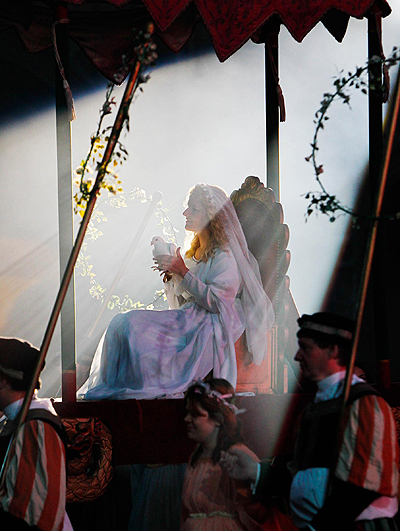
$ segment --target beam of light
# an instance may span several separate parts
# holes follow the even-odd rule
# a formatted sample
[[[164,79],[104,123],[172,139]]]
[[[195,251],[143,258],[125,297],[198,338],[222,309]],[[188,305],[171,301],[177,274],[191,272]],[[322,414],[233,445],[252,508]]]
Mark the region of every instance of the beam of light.
[[[124,192],[140,186],[150,192],[161,190],[175,227],[181,231],[177,237],[183,240],[182,203],[188,188],[198,182],[207,182],[221,186],[229,193],[240,186],[247,175],[258,175],[265,183],[264,47],[249,43],[222,65],[213,54],[167,64],[155,69],[149,82],[131,109],[131,133],[123,140],[131,156],[121,173]],[[323,298],[346,225],[345,219],[331,224],[320,217],[304,223],[305,200],[300,195],[315,187],[311,167],[302,161],[308,154],[313,131],[312,118],[324,91],[329,88],[336,70],[362,64],[366,56],[366,21],[352,21],[343,44],[339,44],[322,28],[317,27],[299,46],[282,27],[280,41],[280,75],[288,116],[280,132],[282,199],[285,216],[291,235],[288,247],[292,254],[289,272],[292,292],[300,313],[317,311]],[[1,242],[3,267],[14,263],[21,268],[16,278],[30,281],[10,280],[10,276],[2,278],[0,295],[8,302],[3,304],[0,334],[24,337],[36,344],[40,342],[59,281],[57,239],[48,254],[35,255],[18,264],[20,257],[57,232],[57,196],[54,110],[40,108],[29,116],[2,128],[0,139],[2,174]],[[360,171],[366,160],[366,98],[351,111],[339,114],[321,151],[338,195],[351,204],[358,186]],[[115,222],[110,219],[104,231],[107,237],[92,246],[93,261],[98,275],[107,279],[117,267],[119,252],[124,252],[137,224],[136,207],[126,209],[114,234],[110,228]],[[94,132],[105,88],[105,82],[103,88],[96,85],[93,91],[75,96],[78,120],[73,124],[73,168],[87,153],[90,135]],[[142,300],[147,299],[143,290],[151,262],[150,245],[139,248],[130,268],[126,286]],[[77,278],[77,326],[81,328],[87,306],[93,302],[81,278]],[[386,37],[386,47],[396,44],[400,17],[395,13],[384,22],[384,40],[392,23],[392,37]],[[78,331],[78,357],[95,352],[92,345],[81,345]],[[156,222],[148,234],[148,241],[160,231]],[[57,365],[54,369],[54,382],[59,377]],[[33,270],[41,280],[33,279]],[[55,388],[45,382],[44,388]],[[55,340],[54,351],[59,349]]]

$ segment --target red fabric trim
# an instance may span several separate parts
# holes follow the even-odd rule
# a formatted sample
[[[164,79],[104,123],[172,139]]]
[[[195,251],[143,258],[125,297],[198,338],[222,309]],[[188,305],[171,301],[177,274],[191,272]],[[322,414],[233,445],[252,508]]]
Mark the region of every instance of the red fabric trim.
[[[384,419],[384,426],[387,427],[382,434],[383,438],[383,449],[382,464],[381,481],[378,492],[393,493],[391,492],[396,491],[396,487],[393,483],[393,463],[395,462],[396,452],[390,430],[388,428],[393,420],[391,419],[392,415],[391,410],[387,407],[382,407],[382,412]]]
[[[39,448],[37,443],[38,435],[38,425],[37,421],[32,421],[24,425],[23,430],[23,442],[17,475],[14,488],[13,495],[9,508],[10,513],[19,518],[24,519],[30,500],[36,474],[36,468]]]
[[[70,38],[77,43],[97,70],[110,81],[115,82],[113,76],[122,66],[122,56],[128,54],[131,48],[132,38],[132,27],[142,27],[151,19],[147,9],[143,6],[135,10],[122,13],[122,18],[118,12],[106,13],[99,11],[92,14],[88,12],[83,12],[74,17],[74,12],[70,9],[68,26]],[[34,12],[32,20],[28,28],[23,27],[17,19],[3,21],[0,14],[0,29],[4,21],[4,28],[11,26],[15,28],[28,52],[33,53],[45,50],[52,47],[52,34],[53,14],[52,10],[44,8]]]
[[[304,38],[324,16],[329,16],[330,12],[339,11],[342,17],[342,26],[337,35],[331,24],[327,24],[327,28],[339,42],[343,37],[347,26],[346,17],[363,18],[370,9],[381,12],[384,17],[391,13],[391,9],[386,0],[313,0],[313,2],[305,2],[303,0],[148,0],[142,0],[160,30],[161,36],[166,43],[174,52],[178,52],[192,33],[194,24],[194,19],[179,20],[188,6],[192,3],[196,6],[211,36],[218,57],[222,62],[237,51],[273,15],[277,15],[296,41],[301,42]],[[129,0],[108,0],[111,5],[120,6],[129,2]],[[77,5],[85,0],[66,0]]]
[[[364,484],[368,466],[370,461],[371,451],[373,446],[375,421],[375,397],[368,396],[362,398],[357,401],[359,407],[356,440],[354,444],[354,453],[350,473],[348,479],[349,482],[365,488]]]
[[[41,515],[37,525],[41,529],[55,529],[58,514],[60,507],[61,473],[61,467],[65,462],[62,455],[61,441],[54,429],[49,423],[43,421],[44,433],[44,450],[46,453],[46,464],[47,486],[48,487],[46,499],[44,502]],[[62,530],[63,522],[63,517],[58,525]]]
[[[168,47],[175,53],[179,52],[190,38],[194,30],[195,26],[201,18],[192,2],[171,24],[165,31],[157,30],[157,33]]]
[[[264,24],[274,15],[284,24],[295,39],[300,42],[305,36],[321,19],[324,24],[337,40],[341,40],[345,33],[349,16],[361,18],[372,12],[380,11],[385,17],[392,11],[385,0],[315,0],[306,2],[302,0],[144,0],[140,3],[129,0],[108,0],[109,3],[117,7],[130,4],[129,9],[107,13],[93,9],[93,13],[70,9],[69,14],[69,34],[80,46],[97,69],[108,79],[113,80],[113,75],[122,65],[122,55],[129,53],[133,27],[142,27],[152,16],[158,28],[158,34],[171,49],[177,53],[189,39],[198,20],[202,18],[209,32],[219,59],[223,62],[234,53],[251,37],[257,42],[257,31],[262,32]],[[0,28],[15,27],[29,52],[41,51],[51,46],[51,27],[54,15],[52,10],[42,7],[33,11],[32,21],[29,26],[17,17],[3,17],[0,11]],[[84,4],[86,0],[66,0],[71,5]]]
[[[372,6],[377,6],[382,10],[384,17],[390,13],[390,8],[385,0],[315,0],[311,3],[300,0],[249,0],[245,2],[237,0],[193,0],[212,38],[217,55],[222,62],[236,51],[273,15],[278,15],[282,22],[294,38],[300,42],[319,21],[332,10],[337,10],[349,16],[357,18],[363,18]],[[190,0],[143,0],[161,31],[165,31],[190,2]]]
[[[165,31],[177,17],[181,15],[183,11],[187,8],[191,0],[143,0],[143,2],[146,6],[154,20],[157,24],[161,31]]]
[[[117,7],[130,3],[131,0],[107,0],[109,3]],[[85,0],[64,0],[68,3],[76,5],[80,5],[85,3],[87,1]]]
[[[351,425],[347,428],[344,437],[353,450],[349,454],[349,473],[346,479],[339,475],[338,477],[358,486],[378,493],[384,496],[394,496],[397,492],[397,475],[396,470],[398,451],[397,439],[394,427],[394,420],[389,406],[382,397],[368,395],[357,400],[351,407],[352,413],[346,422],[356,423],[356,432],[353,432]]]

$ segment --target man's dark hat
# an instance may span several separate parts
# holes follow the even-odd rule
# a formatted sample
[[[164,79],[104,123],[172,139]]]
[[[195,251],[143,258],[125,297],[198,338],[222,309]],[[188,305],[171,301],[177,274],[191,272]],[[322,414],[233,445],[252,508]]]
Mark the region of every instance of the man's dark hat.
[[[347,317],[327,312],[319,312],[312,315],[303,314],[297,321],[300,328],[297,333],[297,337],[307,337],[324,340],[331,341],[338,343],[350,344],[352,340],[355,327],[355,322]]]
[[[0,372],[4,374],[5,376],[25,383],[30,381],[35,370],[40,353],[39,349],[35,347],[28,342],[20,339],[14,338],[0,337]]]

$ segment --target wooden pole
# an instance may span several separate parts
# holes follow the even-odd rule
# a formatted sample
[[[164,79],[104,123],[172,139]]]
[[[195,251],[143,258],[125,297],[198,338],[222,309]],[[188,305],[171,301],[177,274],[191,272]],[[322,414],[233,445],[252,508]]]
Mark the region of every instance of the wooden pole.
[[[11,456],[11,450],[14,446],[19,431],[26,417],[32,398],[37,380],[47,353],[68,288],[78,256],[100,189],[107,167],[122,129],[123,124],[128,115],[128,111],[134,93],[138,85],[138,80],[142,65],[138,58],[133,65],[117,115],[97,174],[77,236],[68,261],[41,346],[40,353],[35,370],[21,406],[13,433],[5,455],[0,475],[0,492],[3,488]],[[153,33],[152,26],[147,32]]]
[[[71,126],[62,75],[57,61],[55,61],[56,116],[57,160],[58,186],[59,242],[60,281],[73,245],[73,218],[72,161]],[[76,338],[75,315],[75,281],[73,275],[65,297],[60,317],[61,325],[61,356],[62,378],[62,396],[63,400],[71,402],[76,400]],[[64,3],[56,5],[55,24],[56,47],[66,78],[69,79],[68,8]]]
[[[381,212],[393,146],[396,128],[399,116],[400,104],[400,70],[397,76],[394,98],[394,103],[389,116],[388,124],[388,141],[382,169],[380,175],[379,186],[374,208],[373,217],[364,265],[358,299],[357,312],[356,328],[354,336],[350,366],[347,371],[344,394],[344,400],[343,409],[348,398],[351,385],[351,378],[354,366],[355,357],[356,357],[366,297],[372,266],[376,246],[379,218]]]
[[[368,286],[370,280],[374,254],[376,247],[378,225],[381,212],[384,194],[385,190],[396,129],[399,116],[400,106],[400,70],[397,76],[395,91],[393,98],[393,105],[390,111],[388,122],[388,140],[382,169],[380,173],[378,192],[376,198],[364,262],[358,298],[357,299],[357,315],[351,356],[346,373],[344,391],[342,397],[342,403],[339,428],[340,428],[343,421],[346,406],[350,391],[353,372],[359,341],[362,322]],[[327,494],[329,493],[332,482],[337,461],[340,451],[340,434],[342,430],[338,429],[338,437],[330,471],[330,476]]]

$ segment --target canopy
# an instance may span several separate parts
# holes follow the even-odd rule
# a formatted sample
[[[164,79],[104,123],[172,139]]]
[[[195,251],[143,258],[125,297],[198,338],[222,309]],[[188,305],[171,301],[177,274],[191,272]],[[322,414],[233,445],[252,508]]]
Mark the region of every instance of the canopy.
[[[373,11],[379,12],[385,17],[392,11],[385,0],[316,0],[309,2],[302,0],[249,0],[245,2],[238,0],[175,0],[143,0],[160,30],[165,32],[174,25],[187,28],[191,21],[184,22],[184,10],[191,5],[195,5],[211,36],[218,57],[222,62],[235,52],[250,38],[259,39],[260,31],[265,22],[275,15],[297,41],[301,41],[320,20],[338,41],[342,40],[345,34],[350,16],[361,18]],[[172,48],[174,43],[169,41]],[[109,0],[113,2],[120,0]]]
[[[129,51],[132,28],[140,26],[151,19],[155,22],[159,36],[174,52],[178,53],[189,39],[196,24],[202,20],[207,28],[219,60],[224,61],[250,39],[263,43],[263,29],[267,21],[273,20],[284,25],[295,39],[300,42],[320,20],[332,35],[340,42],[344,37],[350,17],[362,18],[372,13],[378,13],[382,16],[390,15],[391,9],[385,0],[277,0],[110,0],[106,1],[68,0],[69,36],[77,43],[98,70],[107,78],[114,81],[113,75],[121,66],[121,57]],[[39,2],[35,0],[4,2],[0,12],[0,29],[12,26],[16,28],[28,51],[33,52],[43,50],[52,46],[52,25],[54,21],[54,2]]]

